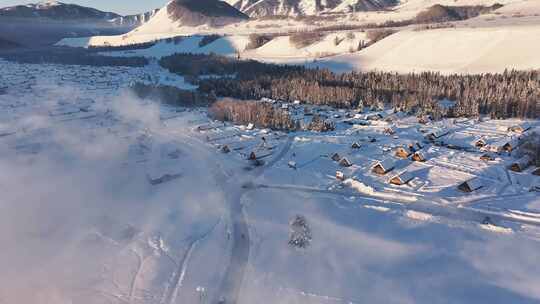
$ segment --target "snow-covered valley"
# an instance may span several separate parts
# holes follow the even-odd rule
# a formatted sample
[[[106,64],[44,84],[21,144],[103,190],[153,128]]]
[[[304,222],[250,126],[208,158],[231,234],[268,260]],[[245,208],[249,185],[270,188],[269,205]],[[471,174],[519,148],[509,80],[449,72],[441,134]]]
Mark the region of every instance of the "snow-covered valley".
[[[54,1],[0,8],[0,23],[9,25],[0,32],[0,250],[0,304],[203,304],[518,303],[540,303],[540,43],[540,0],[169,0],[158,8],[136,3],[142,14],[126,10],[110,14],[105,3],[97,9]],[[77,32],[70,30],[96,18],[107,31]]]
[[[540,184],[540,177],[531,174],[533,167],[516,174],[506,168],[517,160],[514,155],[501,154],[489,162],[479,160],[483,152],[476,150],[474,140],[485,137],[490,145],[519,136],[507,129],[520,124],[539,129],[539,121],[449,119],[420,126],[415,117],[388,112],[365,112],[359,116],[378,114],[385,118],[366,124],[349,124],[347,110],[321,108],[336,124],[336,130],[325,134],[307,131],[287,133],[211,121],[205,108],[179,108],[137,98],[126,88],[135,81],[162,82],[188,89],[193,87],[154,64],[139,68],[122,68],[19,64],[0,61],[2,76],[0,140],[0,186],[5,194],[0,204],[0,239],[5,246],[0,255],[0,303],[217,303],[221,301],[241,303],[479,303],[535,303],[540,300],[538,270],[540,226],[540,195],[529,191]],[[288,244],[290,221],[296,214],[305,217],[313,235],[309,246],[302,250]],[[420,142],[424,163],[394,157],[397,148]],[[439,139],[463,147],[457,150],[424,141],[425,134],[443,129],[447,132]],[[383,176],[371,172],[375,162],[393,163],[393,170]],[[482,187],[465,194],[457,186],[472,179],[479,180]],[[405,171],[412,178],[402,185],[389,184],[390,178]],[[335,152],[352,164],[344,168],[331,158]],[[264,163],[256,167],[247,159],[252,151]],[[290,105],[289,110],[300,116],[306,105]],[[342,172],[344,181],[336,180],[336,171]],[[221,152],[226,145],[230,153]]]

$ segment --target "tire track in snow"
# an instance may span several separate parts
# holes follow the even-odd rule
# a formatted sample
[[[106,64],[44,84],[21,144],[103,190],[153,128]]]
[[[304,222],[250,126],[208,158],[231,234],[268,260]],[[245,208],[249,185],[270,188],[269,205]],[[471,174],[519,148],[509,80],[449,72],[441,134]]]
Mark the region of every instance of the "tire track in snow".
[[[191,256],[194,250],[198,243],[202,241],[212,233],[217,226],[222,220],[218,220],[209,230],[201,235],[190,242],[188,249],[185,253],[180,264],[173,274],[171,278],[169,286],[168,286],[160,303],[165,304],[174,304],[177,298],[179,290],[182,287],[185,276],[189,262]]]

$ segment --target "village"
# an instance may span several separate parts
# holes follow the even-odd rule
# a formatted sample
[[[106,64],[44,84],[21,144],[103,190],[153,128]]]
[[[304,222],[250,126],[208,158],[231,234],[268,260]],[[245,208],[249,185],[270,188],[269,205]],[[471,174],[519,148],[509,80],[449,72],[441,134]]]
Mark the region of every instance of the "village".
[[[302,125],[308,125],[315,115],[323,118],[334,129],[326,132],[316,132],[305,130],[290,132],[257,129],[254,123],[237,126],[227,123],[213,121],[199,126],[197,130],[216,150],[246,163],[247,168],[261,166],[284,145],[290,144],[287,154],[260,179],[265,186],[299,188],[308,187],[314,190],[339,191],[349,195],[364,195],[402,202],[429,201],[456,206],[475,206],[492,198],[538,195],[540,188],[540,168],[535,166],[531,157],[520,150],[528,135],[540,131],[538,121],[455,118],[431,120],[429,116],[418,117],[391,110],[372,109],[346,110],[304,104],[299,101],[288,103],[265,98],[258,102],[272,103],[275,107],[287,112]]]
[[[540,191],[540,169],[535,166],[531,157],[520,150],[529,135],[538,133],[540,128],[538,121],[459,118],[433,120],[428,115],[416,116],[390,109],[379,108],[337,109],[327,106],[317,106],[298,101],[290,103],[264,98],[256,102],[267,103],[289,115],[299,125],[299,129],[291,132],[257,128],[255,122],[244,125],[234,125],[228,122],[219,122],[207,117],[205,109],[184,109],[162,104],[159,108],[161,118],[165,123],[187,110],[199,112],[203,117],[199,121],[196,133],[217,151],[245,164],[247,170],[264,165],[279,153],[284,153],[261,178],[265,184],[304,187],[327,191],[347,190],[350,195],[358,194],[406,201],[429,200],[451,205],[472,204],[498,197],[526,195]],[[9,120],[24,116],[31,107],[32,111],[43,112],[53,121],[64,124],[83,123],[98,136],[103,132],[121,135],[123,141],[135,140],[137,144],[130,146],[130,161],[140,165],[148,162],[152,136],[132,123],[127,124],[110,112],[114,105],[102,101],[137,81],[158,82],[181,82],[184,87],[190,87],[180,77],[163,71],[156,65],[139,68],[82,67],[77,73],[72,73],[63,65],[21,65],[4,62],[3,66],[10,71],[10,77],[5,77],[5,83],[11,95],[46,94],[58,89],[58,84],[71,84],[78,89],[71,100],[48,101],[41,105],[25,98],[1,104],[7,119],[0,127],[0,135],[7,141],[16,138],[15,148],[23,152],[37,153],[43,146],[32,138],[40,137],[42,141],[50,131],[40,126],[32,126],[25,130],[16,130],[10,127]],[[165,163],[147,170],[149,184],[157,185],[178,179],[181,175]],[[321,118],[330,129],[319,132],[307,129],[314,117]],[[161,154],[174,162],[180,144],[163,147]],[[451,102],[442,100],[441,106],[447,108]],[[47,77],[36,77],[42,73]]]

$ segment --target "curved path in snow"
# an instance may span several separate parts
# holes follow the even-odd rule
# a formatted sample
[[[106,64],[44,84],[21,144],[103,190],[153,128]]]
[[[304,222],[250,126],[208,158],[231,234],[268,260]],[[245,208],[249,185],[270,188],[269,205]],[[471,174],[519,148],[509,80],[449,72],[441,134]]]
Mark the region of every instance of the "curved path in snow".
[[[230,221],[232,225],[232,248],[229,262],[220,286],[213,300],[209,303],[217,303],[224,304],[237,303],[245,272],[249,260],[250,250],[250,241],[249,230],[242,203],[242,198],[247,192],[256,190],[256,188],[248,187],[252,182],[256,178],[263,174],[266,169],[273,166],[285,156],[290,149],[293,139],[292,137],[288,137],[281,150],[275,155],[263,166],[255,168],[250,171],[244,171],[236,175],[223,168],[219,161],[215,161],[214,153],[205,147],[206,143],[201,143],[196,136],[188,136],[184,138],[186,144],[195,149],[201,154],[198,155],[208,154],[207,160],[211,162],[212,172],[216,180],[217,185],[221,186],[224,194],[226,202],[230,215]]]
[[[253,189],[245,186],[263,173],[265,169],[272,166],[284,157],[291,147],[292,139],[290,136],[281,151],[277,154],[262,167],[256,168],[247,175],[247,180],[243,183],[239,185],[234,182],[242,179],[230,178],[222,183],[225,187],[225,191],[230,210],[231,221],[233,225],[233,243],[230,262],[226,270],[221,286],[213,303],[217,303],[221,304],[238,303],[238,298],[250,253],[250,246],[249,231],[242,203],[242,197],[249,191]]]

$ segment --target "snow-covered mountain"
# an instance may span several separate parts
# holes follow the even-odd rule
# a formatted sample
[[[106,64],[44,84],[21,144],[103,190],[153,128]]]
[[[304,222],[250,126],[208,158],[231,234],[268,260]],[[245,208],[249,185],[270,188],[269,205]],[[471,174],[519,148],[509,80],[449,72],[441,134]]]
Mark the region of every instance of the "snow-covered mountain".
[[[249,19],[249,17],[224,1],[216,0],[173,0],[165,7],[169,18],[172,22],[176,22],[183,26],[196,26],[203,25],[220,26]]]
[[[144,24],[132,31],[127,36],[137,35],[147,37],[151,36],[155,39],[171,36],[185,32],[197,27],[204,27],[210,29],[221,27],[234,23],[241,22],[249,19],[249,17],[225,2],[217,0],[172,0],[157,12],[154,17]],[[135,44],[135,41],[127,40]]]
[[[243,12],[251,17],[259,17],[280,15],[289,16],[320,15],[318,14],[345,12],[382,10],[398,4],[400,0],[225,0],[231,5]]]
[[[62,21],[66,20],[98,20],[105,21],[120,17],[118,14],[110,12],[104,12],[93,8],[72,4],[68,4],[56,1],[47,1],[34,4],[19,5],[10,7],[0,8],[0,17],[27,18],[45,18]]]
[[[124,26],[138,26],[146,23],[153,17],[158,13],[159,9],[155,9],[153,10],[145,13],[132,15],[122,16],[109,20],[113,23],[117,25]]]

